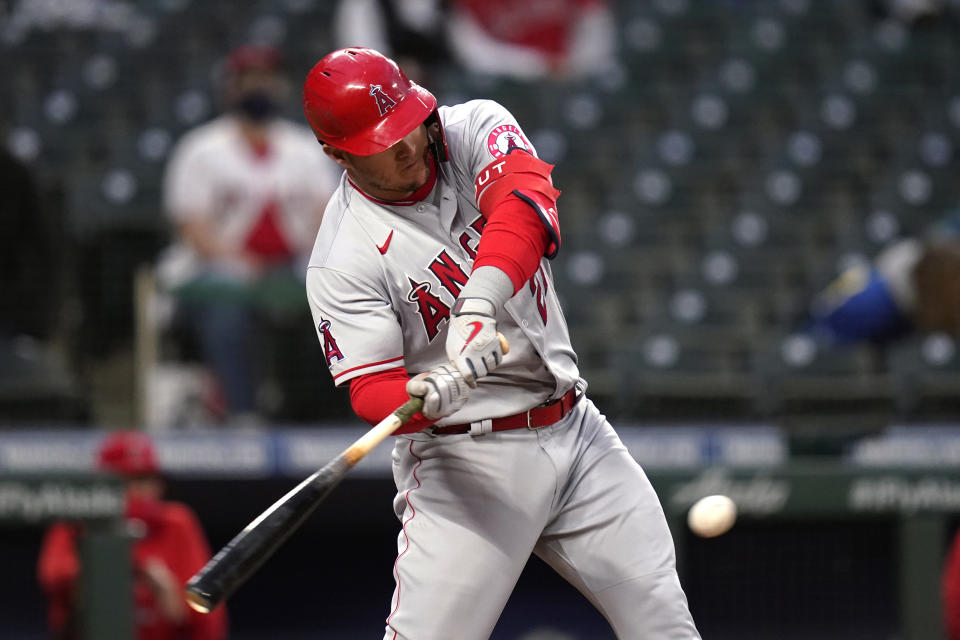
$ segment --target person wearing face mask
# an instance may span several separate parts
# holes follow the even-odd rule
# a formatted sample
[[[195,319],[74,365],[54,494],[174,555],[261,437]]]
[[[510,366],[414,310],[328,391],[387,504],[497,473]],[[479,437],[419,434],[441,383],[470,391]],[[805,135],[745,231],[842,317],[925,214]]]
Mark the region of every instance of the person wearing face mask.
[[[158,271],[160,286],[175,295],[178,305],[177,317],[195,337],[203,359],[214,378],[215,417],[231,422],[257,422],[264,413],[257,400],[263,377],[257,337],[265,320],[273,321],[304,310],[303,279],[305,261],[328,198],[336,186],[340,171],[320,151],[308,129],[280,116],[288,94],[281,53],[273,47],[247,45],[231,51],[224,66],[223,101],[227,108],[224,114],[184,134],[172,152],[163,184],[164,206],[176,230],[177,242],[163,255]]]
[[[97,454],[97,469],[124,477],[126,487],[125,517],[128,530],[135,536],[132,548],[134,627],[136,640],[221,640],[227,636],[227,618],[223,606],[207,616],[194,612],[185,605],[182,594],[186,581],[210,559],[209,546],[196,516],[187,505],[162,499],[164,487],[153,442],[145,433],[133,430],[120,430],[107,435],[100,444]],[[78,616],[80,560],[77,541],[83,532],[83,525],[71,522],[56,522],[45,533],[38,561],[38,581],[48,600],[48,622],[52,638],[66,639],[79,637]]]

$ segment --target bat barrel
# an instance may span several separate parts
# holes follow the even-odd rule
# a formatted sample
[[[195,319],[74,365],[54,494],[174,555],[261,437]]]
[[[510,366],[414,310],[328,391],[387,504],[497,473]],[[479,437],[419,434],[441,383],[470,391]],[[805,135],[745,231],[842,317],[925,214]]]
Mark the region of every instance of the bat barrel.
[[[193,609],[201,613],[210,613],[217,604],[213,600],[212,594],[208,593],[201,593],[200,589],[197,585],[188,583],[184,595],[187,604]]]
[[[349,470],[373,448],[422,408],[422,398],[411,398],[394,412],[365,434],[336,458],[295,487],[249,524],[225,546],[186,584],[184,596],[187,604],[198,612],[208,613],[246,581],[309,516],[342,479]]]
[[[263,514],[251,523],[224,547],[186,584],[184,597],[190,607],[202,613],[208,613],[244,583],[313,512],[331,490],[339,483],[351,466],[341,455],[329,463],[282,498]]]

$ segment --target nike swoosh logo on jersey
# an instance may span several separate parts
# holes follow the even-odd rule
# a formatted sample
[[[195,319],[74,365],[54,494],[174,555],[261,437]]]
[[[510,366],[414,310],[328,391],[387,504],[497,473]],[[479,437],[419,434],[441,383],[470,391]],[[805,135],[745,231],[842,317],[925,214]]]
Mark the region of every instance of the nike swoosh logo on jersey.
[[[474,328],[472,332],[465,342],[464,346],[462,348],[460,354],[464,351],[472,340],[476,337],[483,328],[483,323],[476,321],[468,324]]]
[[[385,255],[387,251],[391,241],[393,234],[394,230],[391,230],[390,233],[385,241],[382,246],[377,246],[377,248],[381,254],[381,255]]]

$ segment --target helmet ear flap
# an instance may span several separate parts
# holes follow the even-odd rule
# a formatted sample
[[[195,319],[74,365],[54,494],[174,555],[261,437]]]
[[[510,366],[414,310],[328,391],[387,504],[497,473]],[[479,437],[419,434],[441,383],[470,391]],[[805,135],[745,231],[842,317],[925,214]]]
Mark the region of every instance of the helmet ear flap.
[[[423,122],[427,129],[427,133],[430,144],[431,151],[438,162],[446,162],[448,159],[448,152],[442,124],[440,120],[438,111],[434,110],[428,118]]]

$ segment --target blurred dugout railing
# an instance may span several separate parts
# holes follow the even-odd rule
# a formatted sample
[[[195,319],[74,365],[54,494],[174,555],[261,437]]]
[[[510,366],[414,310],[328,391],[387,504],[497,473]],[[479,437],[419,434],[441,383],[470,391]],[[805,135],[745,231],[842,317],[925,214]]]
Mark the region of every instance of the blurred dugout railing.
[[[923,336],[889,350],[860,347],[828,352],[792,333],[804,305],[842,266],[864,262],[900,236],[915,234],[959,205],[960,29],[952,12],[907,26],[882,14],[872,2],[653,0],[617,3],[620,64],[594,79],[573,85],[509,83],[452,70],[431,80],[442,104],[475,97],[494,97],[513,110],[543,157],[555,164],[566,244],[553,269],[591,392],[611,415],[660,419],[706,416],[775,418],[812,425],[832,415],[870,427],[898,419],[935,419],[960,413],[960,365],[955,336]],[[315,0],[229,1],[154,0],[116,4],[99,24],[31,25],[10,19],[2,24],[3,113],[10,123],[6,144],[34,167],[48,190],[62,189],[66,231],[74,247],[62,315],[74,369],[86,384],[91,366],[117,350],[129,354],[134,332],[133,274],[138,264],[150,263],[170,236],[159,206],[160,177],[170,146],[185,130],[211,117],[218,107],[211,70],[229,47],[251,39],[282,44],[295,82],[330,47],[330,3]],[[87,393],[134,397],[133,388],[105,383]]]

